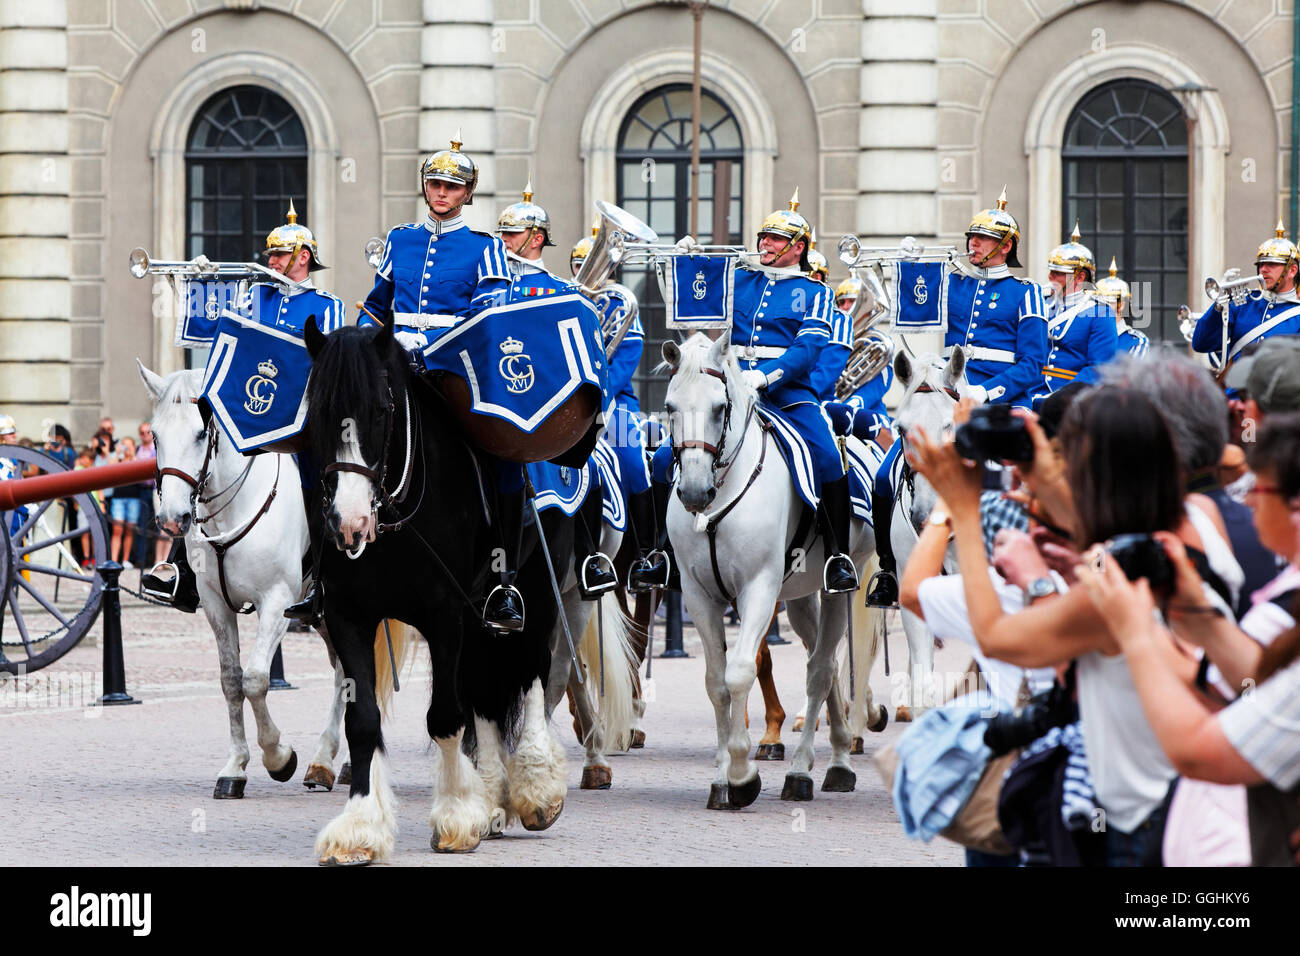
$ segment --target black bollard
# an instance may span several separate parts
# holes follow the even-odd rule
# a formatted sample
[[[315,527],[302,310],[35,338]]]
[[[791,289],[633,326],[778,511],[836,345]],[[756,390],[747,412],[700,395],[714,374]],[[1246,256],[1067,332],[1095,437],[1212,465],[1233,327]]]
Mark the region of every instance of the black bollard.
[[[99,573],[104,583],[103,620],[103,695],[97,702],[104,706],[135,704],[143,703],[126,694],[122,642],[119,579],[123,567],[116,562],[110,561],[98,567]]]
[[[665,591],[664,596],[664,602],[666,622],[665,627],[665,651],[659,656],[663,658],[685,658],[690,656],[683,648],[682,629],[682,615],[681,594],[677,591]]]
[[[269,681],[268,690],[291,690],[297,688],[289,683],[285,677],[282,655],[282,646],[278,646],[272,660],[269,671]]]

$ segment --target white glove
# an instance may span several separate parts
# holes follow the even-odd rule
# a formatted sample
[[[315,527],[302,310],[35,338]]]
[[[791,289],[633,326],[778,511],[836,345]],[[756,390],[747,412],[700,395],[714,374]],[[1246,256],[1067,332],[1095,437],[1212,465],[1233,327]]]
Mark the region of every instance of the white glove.
[[[191,265],[195,267],[198,271],[206,270],[211,266],[211,262],[206,255],[201,254],[191,259]]]
[[[760,370],[754,369],[742,371],[742,379],[747,385],[756,390],[764,388],[768,385],[768,378],[766,374]]]
[[[701,251],[701,246],[693,236],[688,235],[679,239],[675,244],[675,250],[681,254],[692,254]]]
[[[985,404],[989,399],[989,393],[983,386],[975,385],[970,385],[967,390],[967,395],[971,398],[978,404]]]
[[[398,344],[409,351],[412,350],[423,349],[426,343],[421,333],[404,331],[395,331],[394,337]]]

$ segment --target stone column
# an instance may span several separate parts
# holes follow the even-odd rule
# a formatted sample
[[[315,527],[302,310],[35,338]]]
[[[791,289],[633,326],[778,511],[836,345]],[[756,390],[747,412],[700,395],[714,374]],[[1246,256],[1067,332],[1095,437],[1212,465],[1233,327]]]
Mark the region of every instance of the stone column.
[[[66,16],[65,0],[34,3],[23,0],[0,0],[0,187],[0,411],[15,417],[19,435],[39,440],[42,419],[53,419],[78,429],[67,417],[70,394],[70,254],[69,143]]]
[[[460,128],[465,151],[479,166],[479,183],[473,205],[464,210],[467,222],[476,229],[490,229],[496,222],[495,129],[494,46],[501,42],[493,26],[493,0],[424,0],[424,24],[421,45],[420,115],[418,141],[422,155],[448,147],[449,140]]]
[[[939,187],[936,126],[938,81],[936,0],[864,0],[861,89],[858,222],[868,239],[892,241],[905,234],[932,238],[938,231],[936,191]]]

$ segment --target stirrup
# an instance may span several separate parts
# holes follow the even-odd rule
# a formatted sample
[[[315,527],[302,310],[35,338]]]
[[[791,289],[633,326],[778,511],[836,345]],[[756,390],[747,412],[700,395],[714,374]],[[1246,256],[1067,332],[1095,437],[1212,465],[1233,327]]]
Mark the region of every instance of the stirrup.
[[[885,609],[900,609],[898,602],[898,585],[895,573],[883,570],[879,570],[869,579],[865,601],[865,605],[870,608]],[[893,588],[893,599],[891,603],[883,603],[871,600],[879,588],[888,591],[890,584]]]
[[[489,594],[485,603],[482,618],[483,623],[497,633],[514,633],[524,630],[524,603],[522,595],[513,584],[502,584],[495,587]],[[509,618],[492,619],[488,615],[495,601],[501,602],[498,611],[508,611],[513,612]]]
[[[673,566],[668,552],[662,549],[654,549],[634,561],[629,569],[627,589],[630,593],[646,593],[668,587],[671,581]],[[642,579],[653,572],[653,566],[662,560],[664,571],[660,579],[646,581]]]
[[[180,572],[174,563],[163,561],[156,564],[141,577],[141,589],[144,594],[150,597],[170,604],[175,601],[180,581]],[[160,572],[170,572],[170,581],[160,577]]]
[[[580,569],[579,580],[579,588],[583,600],[597,600],[605,593],[617,589],[618,579],[612,562],[609,557],[601,552],[595,552],[584,559]]]
[[[842,553],[831,554],[827,559],[823,568],[823,583],[822,590],[827,593],[851,593],[858,589],[859,583],[855,565],[849,555]],[[841,561],[846,562],[851,570],[851,583],[844,583],[832,588],[829,576],[833,564]]]

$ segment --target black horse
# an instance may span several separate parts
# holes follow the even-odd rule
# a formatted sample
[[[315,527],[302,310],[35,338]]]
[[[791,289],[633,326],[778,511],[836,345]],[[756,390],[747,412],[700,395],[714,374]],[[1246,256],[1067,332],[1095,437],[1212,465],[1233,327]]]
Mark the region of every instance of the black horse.
[[[481,607],[504,543],[490,518],[496,485],[488,464],[467,445],[438,387],[414,373],[388,327],[345,327],[324,336],[309,322],[305,339],[313,362],[306,424],[312,459],[325,470],[322,491],[326,545],[318,558],[326,630],[354,687],[345,720],[352,774],[350,797],[342,813],[321,830],[315,847],[321,864],[365,864],[392,852],[396,827],[382,741],[376,655],[388,656],[382,623],[391,618],[419,631],[429,646],[433,683],[426,728],[440,749],[430,821],[436,851],[467,851],[517,817],[527,829],[545,829],[560,815],[565,789],[563,752],[548,730],[543,700],[550,659],[549,640],[558,616],[544,554],[534,528],[524,534],[517,584],[527,603],[524,630],[500,635],[482,626]],[[557,570],[573,557],[573,521],[557,511],[546,511],[542,523]]]

